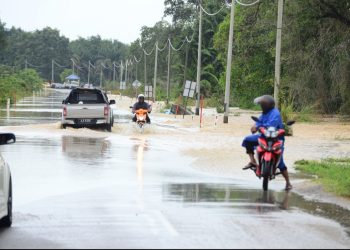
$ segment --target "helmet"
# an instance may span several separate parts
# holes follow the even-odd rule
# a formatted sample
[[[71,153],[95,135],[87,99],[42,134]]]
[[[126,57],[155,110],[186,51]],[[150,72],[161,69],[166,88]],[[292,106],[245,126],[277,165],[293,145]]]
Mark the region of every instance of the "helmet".
[[[145,98],[145,95],[144,94],[140,94],[139,96],[138,94],[138,99],[143,98]]]
[[[275,107],[276,103],[274,97],[273,97],[269,95],[266,95],[259,97],[254,100],[254,103],[257,105],[261,105],[263,104],[268,105],[272,107]]]

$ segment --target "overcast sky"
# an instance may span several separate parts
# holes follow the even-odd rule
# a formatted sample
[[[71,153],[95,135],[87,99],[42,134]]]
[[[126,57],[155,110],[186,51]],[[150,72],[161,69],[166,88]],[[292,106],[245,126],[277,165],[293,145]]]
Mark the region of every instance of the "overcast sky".
[[[2,22],[5,22],[7,27],[13,26],[22,28],[26,31],[32,31],[49,26],[50,27],[59,29],[61,33],[71,39],[75,39],[80,36],[85,38],[90,36],[99,34],[102,38],[109,39],[117,39],[125,43],[130,43],[139,37],[141,26],[152,26],[163,17],[164,7],[164,0],[0,0],[0,18]]]

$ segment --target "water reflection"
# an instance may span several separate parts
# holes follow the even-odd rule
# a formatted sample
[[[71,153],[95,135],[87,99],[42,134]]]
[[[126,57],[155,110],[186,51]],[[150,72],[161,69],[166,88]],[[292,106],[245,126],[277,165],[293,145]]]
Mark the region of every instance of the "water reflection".
[[[63,90],[59,91],[55,90],[47,89],[39,93],[33,94],[33,96],[27,97],[10,106],[10,110],[6,107],[0,110],[0,126],[9,126],[24,125],[42,123],[51,123],[59,121],[61,116],[61,108],[62,100],[66,97],[69,92],[68,90]]]
[[[63,136],[62,139],[62,150],[63,154],[74,161],[82,161],[93,164],[100,159],[104,158],[110,146],[110,142],[104,139],[98,138],[83,138],[79,137]]]
[[[350,236],[350,211],[339,206],[332,204],[306,200],[301,196],[294,193],[280,192],[263,192],[259,190],[245,190],[239,189],[235,186],[231,185],[199,184],[169,184],[163,186],[163,199],[172,202],[181,202],[190,205],[199,205],[211,207],[222,207],[225,202],[228,207],[247,211],[251,213],[266,214],[277,211],[283,210],[287,210],[291,211],[296,209],[317,216],[319,216],[336,221],[346,228],[346,230]]]

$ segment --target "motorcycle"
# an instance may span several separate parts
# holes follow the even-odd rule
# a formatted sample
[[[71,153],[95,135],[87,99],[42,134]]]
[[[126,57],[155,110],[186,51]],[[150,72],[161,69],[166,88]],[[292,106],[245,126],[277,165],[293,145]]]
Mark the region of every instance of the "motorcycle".
[[[138,127],[139,128],[141,133],[145,132],[144,131],[144,129],[147,123],[147,116],[149,111],[144,109],[140,109],[135,112],[136,118],[136,123]]]
[[[278,129],[273,127],[266,128],[262,127],[257,131],[262,135],[258,141],[259,145],[257,149],[259,169],[250,165],[242,170],[251,170],[255,172],[259,179],[263,179],[263,190],[268,192],[269,182],[273,180],[278,176],[283,173],[277,172],[278,166],[281,160],[283,152],[283,143],[282,139],[286,133],[285,129]],[[290,127],[295,124],[295,121],[289,121],[286,126]],[[255,117],[251,118],[256,122],[260,122],[259,118]]]

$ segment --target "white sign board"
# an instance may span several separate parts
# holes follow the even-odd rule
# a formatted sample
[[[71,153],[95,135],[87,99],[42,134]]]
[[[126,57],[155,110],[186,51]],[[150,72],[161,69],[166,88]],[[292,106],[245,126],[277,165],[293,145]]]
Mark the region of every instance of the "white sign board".
[[[150,99],[153,98],[153,86],[149,85],[147,86],[145,86],[145,97]]]
[[[120,85],[120,90],[126,90],[126,82],[121,82]]]
[[[184,97],[193,98],[194,98],[196,92],[197,84],[196,82],[188,81],[186,81],[186,83],[183,95]]]
[[[137,80],[133,82],[132,86],[136,89],[141,87],[142,85],[142,83]]]

